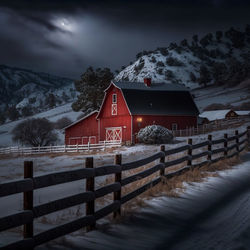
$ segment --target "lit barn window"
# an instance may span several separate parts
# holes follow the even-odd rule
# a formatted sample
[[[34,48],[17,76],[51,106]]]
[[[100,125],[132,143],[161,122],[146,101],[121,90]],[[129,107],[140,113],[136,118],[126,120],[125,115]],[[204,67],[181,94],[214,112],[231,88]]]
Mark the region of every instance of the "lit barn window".
[[[112,103],[117,103],[117,96],[118,95],[114,94],[112,96]]]
[[[117,115],[117,104],[112,104],[111,113],[113,115]]]
[[[138,117],[137,120],[137,122],[142,122],[142,118],[140,117]]]

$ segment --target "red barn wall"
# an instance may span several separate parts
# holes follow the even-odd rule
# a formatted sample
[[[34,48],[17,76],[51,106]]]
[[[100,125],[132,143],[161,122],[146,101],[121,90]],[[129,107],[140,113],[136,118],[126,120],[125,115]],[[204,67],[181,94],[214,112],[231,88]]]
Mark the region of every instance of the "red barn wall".
[[[85,119],[73,125],[65,130],[65,143],[66,145],[87,144],[88,142],[93,143],[98,143],[98,121],[96,120],[97,112],[96,112],[91,115]]]
[[[102,106],[102,108],[98,118],[100,119],[100,139],[101,141],[106,140],[106,128],[115,127],[122,127],[122,141],[130,141],[131,139],[131,117],[122,93],[121,90],[112,85],[111,86],[106,93],[106,97]],[[117,94],[117,115],[112,115],[111,109],[112,105],[112,94]]]

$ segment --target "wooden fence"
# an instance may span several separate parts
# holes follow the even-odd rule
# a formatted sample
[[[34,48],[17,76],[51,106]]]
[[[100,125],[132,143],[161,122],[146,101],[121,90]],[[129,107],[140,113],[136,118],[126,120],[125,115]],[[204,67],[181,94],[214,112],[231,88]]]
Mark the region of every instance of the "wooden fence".
[[[242,118],[238,117],[236,118],[235,118],[219,120],[206,124],[200,125],[196,127],[187,127],[186,129],[178,130],[172,130],[173,135],[176,137],[186,137],[191,136],[208,133],[211,132],[239,126],[248,121],[250,121],[250,118],[248,117],[244,117]]]
[[[165,150],[165,146],[161,146],[160,151],[149,157],[128,163],[122,163],[122,155],[116,155],[115,160],[113,165],[107,165],[96,168],[93,165],[93,158],[86,158],[85,168],[81,169],[55,173],[33,177],[33,162],[29,161],[24,162],[24,179],[22,180],[0,184],[0,197],[7,196],[18,193],[23,193],[23,211],[13,214],[9,216],[0,218],[0,231],[6,230],[23,225],[23,240],[6,245],[3,249],[32,249],[37,246],[80,229],[85,228],[92,231],[95,227],[96,221],[112,213],[114,217],[121,214],[121,209],[122,205],[146,191],[161,182],[163,176],[168,179],[181,174],[191,169],[219,161],[226,158],[236,156],[245,149],[249,142],[249,133],[247,129],[246,131],[240,134],[236,130],[234,136],[229,137],[226,133],[223,138],[213,140],[211,135],[208,135],[208,140],[197,144],[192,144],[192,139],[188,139],[188,144],[174,149]],[[82,179],[86,179],[86,191],[78,194],[39,205],[34,206],[33,201],[33,191],[41,188],[74,181]],[[46,231],[34,235],[33,225],[34,219],[60,210],[86,203],[86,215],[77,219],[55,227]],[[149,176],[157,172],[160,174],[153,178],[147,183],[129,193],[122,196],[122,190],[124,186]],[[95,177],[109,175],[115,174],[115,182],[107,185],[95,190]],[[96,211],[95,206],[96,199],[104,196],[113,192],[113,199],[112,203]],[[126,171],[137,168],[158,160],[160,161],[154,166],[128,177],[122,178],[122,174]],[[165,173],[166,168],[177,165],[186,161],[186,166],[171,172]],[[166,160],[166,157],[181,152],[185,153],[185,155],[173,160]],[[202,159],[197,164],[193,161],[198,159]],[[196,149],[202,149],[198,153],[194,153]],[[223,156],[216,157],[220,152]],[[222,144],[222,148],[217,146]]]
[[[28,147],[21,147],[17,146],[2,148],[0,148],[0,154],[15,154],[22,155],[39,154],[50,153],[54,153],[71,152],[69,153],[76,152],[81,152],[85,151],[102,149],[121,146],[121,142],[119,141],[102,141],[97,144],[92,144],[89,142],[88,144],[78,145],[70,145],[48,146]]]

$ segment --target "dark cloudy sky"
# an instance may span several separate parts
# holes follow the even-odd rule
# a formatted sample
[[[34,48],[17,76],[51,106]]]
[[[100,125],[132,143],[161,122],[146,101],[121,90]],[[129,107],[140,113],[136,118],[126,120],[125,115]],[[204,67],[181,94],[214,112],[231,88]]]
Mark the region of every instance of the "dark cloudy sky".
[[[202,35],[219,29],[224,30],[231,26],[244,28],[246,23],[250,23],[250,1],[236,0],[170,0],[166,1],[160,0],[151,1],[147,0],[143,1],[137,0],[132,1],[126,0],[107,1],[53,0],[0,0],[0,64],[21,67],[71,77],[77,79],[89,65],[96,67],[109,67],[113,70],[120,69],[122,65],[127,65],[134,60],[137,53],[145,49],[147,50],[167,46],[170,42],[179,41],[185,38],[191,38],[193,34]]]

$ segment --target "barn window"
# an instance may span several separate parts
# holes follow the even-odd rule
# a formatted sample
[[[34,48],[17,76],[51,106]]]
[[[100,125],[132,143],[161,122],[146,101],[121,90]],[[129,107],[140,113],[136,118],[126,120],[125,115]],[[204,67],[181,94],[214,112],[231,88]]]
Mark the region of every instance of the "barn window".
[[[113,115],[117,115],[117,104],[112,104],[111,113]]]
[[[173,123],[172,126],[172,130],[174,131],[178,129],[178,127],[177,123]]]
[[[112,103],[115,103],[116,105],[117,101],[117,96],[118,95],[114,94],[112,96]]]

